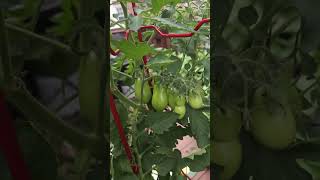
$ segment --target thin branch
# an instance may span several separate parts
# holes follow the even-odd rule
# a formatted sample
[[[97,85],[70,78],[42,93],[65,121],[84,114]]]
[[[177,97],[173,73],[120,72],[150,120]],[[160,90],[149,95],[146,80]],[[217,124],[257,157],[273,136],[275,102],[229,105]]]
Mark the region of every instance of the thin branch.
[[[18,26],[6,23],[5,26],[7,29],[12,31],[15,32],[25,35],[33,39],[35,39],[41,41],[57,48],[60,49],[67,51],[72,52],[71,47],[65,44],[55,40],[42,36],[25,29],[18,27]]]
[[[3,79],[6,84],[12,82],[12,65],[9,47],[9,42],[7,29],[5,27],[5,14],[4,10],[1,10],[0,13],[0,42],[1,52],[0,54],[2,58],[2,68],[4,79]]]

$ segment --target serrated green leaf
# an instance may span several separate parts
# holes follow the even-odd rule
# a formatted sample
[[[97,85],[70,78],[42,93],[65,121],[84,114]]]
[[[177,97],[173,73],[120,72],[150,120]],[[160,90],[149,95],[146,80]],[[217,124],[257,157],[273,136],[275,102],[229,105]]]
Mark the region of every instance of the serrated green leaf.
[[[306,171],[312,175],[313,180],[320,180],[320,162],[311,161],[303,159],[298,159],[296,160],[300,167],[301,167],[306,170]]]
[[[168,72],[170,72],[174,74],[177,74],[180,70],[183,64],[183,62],[178,60],[174,62],[170,64],[171,65],[167,67]]]
[[[199,147],[201,148],[208,144],[209,144],[210,125],[208,118],[201,112],[203,111],[193,109],[188,106],[189,107],[187,112],[190,119],[192,133],[194,134],[197,141]]]
[[[193,160],[187,159],[184,160],[187,162],[187,164],[191,171],[195,172],[199,172],[202,171],[210,165],[210,152],[208,149],[207,152],[204,154],[197,156],[195,156]]]
[[[184,30],[188,32],[197,32],[193,30],[195,29],[189,27],[182,24],[180,24],[173,22],[166,18],[162,18],[156,17],[155,18],[151,18],[151,19],[161,22],[161,23],[169,26],[172,27],[182,30]]]
[[[64,0],[62,3],[62,12],[52,17],[52,19],[51,19],[56,25],[49,29],[47,31],[55,34],[59,36],[62,36],[69,35],[73,27],[73,24],[75,20],[75,18],[72,11],[72,4],[73,6],[72,0]]]
[[[190,128],[183,128],[176,126],[172,126],[166,133],[159,135],[155,138],[155,140],[156,144],[162,147],[164,146],[168,148],[175,148],[176,144],[177,143],[178,143],[177,139],[183,139],[183,137],[189,134],[191,134],[191,132]]]
[[[115,157],[120,156],[123,151],[123,147],[118,133],[118,129],[115,123],[112,115],[110,113],[110,140],[114,147],[113,146],[112,155]],[[116,102],[117,111],[118,111],[122,125],[124,127],[128,126],[126,122],[128,118],[128,113],[127,109],[121,104],[122,103]],[[127,132],[127,129],[125,128],[125,132]]]
[[[168,65],[177,61],[173,60],[166,56],[162,54],[159,55],[154,57],[150,59],[150,62],[149,60],[147,65],[151,67],[164,65]]]
[[[257,21],[259,17],[258,13],[254,7],[253,5],[249,5],[251,6],[244,7],[239,10],[239,19],[242,24],[248,27],[249,27],[257,22]]]
[[[52,180],[56,180],[58,172],[57,167],[58,167],[57,158],[55,153],[51,146],[43,136],[32,126],[26,121],[20,120],[16,127],[17,129],[18,141],[21,148],[22,153],[25,158],[27,166],[31,174],[33,180],[41,180],[45,179]]]
[[[123,40],[121,41],[113,41],[113,43],[121,52],[125,54],[126,57],[130,59],[134,59],[137,60],[142,59],[142,57],[149,54],[153,52],[153,49],[146,43],[137,43],[136,45],[129,41]]]
[[[151,153],[146,153],[142,158],[142,167],[144,171],[147,171],[151,169],[153,165],[155,165],[161,162],[161,160],[166,156],[162,155],[153,153],[149,152]]]
[[[166,6],[166,0],[152,0],[152,10],[154,14],[155,12],[155,14],[159,12],[162,8],[165,4]]]
[[[141,26],[143,23],[143,19],[139,16],[130,16],[129,19],[129,29],[133,31],[137,31]]]
[[[206,150],[204,149],[199,148],[197,149],[192,150],[188,156],[184,158],[190,158],[188,159],[194,160],[194,157],[197,156],[201,155],[206,153]]]
[[[176,113],[170,112],[149,112],[146,117],[146,121],[148,125],[153,131],[156,134],[161,134],[169,130],[169,128],[173,126],[177,120],[178,116]]]
[[[160,176],[164,176],[168,174],[171,170],[175,168],[176,164],[176,162],[177,162],[175,158],[167,157],[161,162],[162,163],[157,164],[156,168],[158,173],[159,173]]]
[[[129,160],[128,160],[127,156],[123,155],[121,155],[121,156],[115,159],[119,165],[120,170],[127,173],[132,173],[132,171]]]

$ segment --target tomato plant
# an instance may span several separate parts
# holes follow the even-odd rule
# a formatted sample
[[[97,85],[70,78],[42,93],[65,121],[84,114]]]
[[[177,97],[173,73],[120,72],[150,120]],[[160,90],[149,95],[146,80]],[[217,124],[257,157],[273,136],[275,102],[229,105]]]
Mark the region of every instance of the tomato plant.
[[[222,1],[217,0],[215,4],[215,26],[214,35],[215,48],[213,66],[214,92],[214,102],[216,118],[213,123],[213,148],[214,178],[218,179],[255,180],[273,179],[294,180],[309,180],[319,178],[319,147],[318,108],[318,97],[319,59],[318,52],[319,36],[317,32],[320,26],[312,24],[320,17],[309,16],[317,11],[315,7],[318,3],[305,2],[293,0],[260,0],[252,1],[248,0]]]
[[[1,111],[0,170],[0,179],[6,180],[13,179],[37,180],[44,179],[80,179],[84,180],[97,179],[106,179],[108,166],[106,162],[107,142],[107,132],[108,103],[107,94],[108,70],[105,42],[107,29],[104,23],[106,2],[99,0],[90,1],[76,0],[53,1],[31,0],[0,1],[0,87]],[[54,91],[52,97],[48,91]]]
[[[210,149],[209,120],[210,70],[208,65],[210,60],[209,47],[210,28],[208,23],[202,24],[198,31],[192,30],[202,19],[209,18],[209,1],[175,1],[170,0],[159,3],[155,1],[136,2],[134,10],[137,14],[125,12],[133,5],[122,1],[113,2],[123,9],[124,15],[123,20],[112,20],[111,25],[120,24],[126,32],[124,39],[116,39],[113,34],[110,43],[114,53],[118,48],[121,54],[113,53],[117,55],[112,62],[111,87],[116,98],[116,102],[128,143],[133,155],[133,161],[126,160],[127,169],[120,164],[122,157],[128,155],[120,141],[117,126],[115,119],[111,119],[111,153],[112,161],[111,174],[114,179],[154,179],[157,175],[157,179],[183,179],[181,172],[183,168],[188,167],[194,172],[198,172],[207,169],[210,163],[209,158]],[[180,151],[176,149],[178,140],[188,135],[196,139],[199,148],[184,157]],[[193,32],[189,37],[175,37],[169,38],[154,30],[146,27],[159,27],[159,31],[166,34],[180,34]],[[129,96],[116,86],[121,81],[121,86],[134,93],[135,97]],[[136,174],[127,168],[136,164],[139,170]]]

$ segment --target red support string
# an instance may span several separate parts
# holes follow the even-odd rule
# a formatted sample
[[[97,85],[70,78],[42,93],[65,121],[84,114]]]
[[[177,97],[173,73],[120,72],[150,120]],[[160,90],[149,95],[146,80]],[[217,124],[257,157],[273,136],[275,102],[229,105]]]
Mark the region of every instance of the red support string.
[[[19,144],[17,138],[15,129],[13,124],[13,120],[9,111],[6,105],[4,95],[0,93],[0,144],[0,148],[5,157],[5,159],[9,168],[11,174],[13,178],[13,180],[31,180],[31,175],[30,175],[25,162],[23,156],[19,147]]]
[[[194,33],[193,32],[185,33],[177,34],[179,33],[163,33],[160,29],[159,27],[152,25],[146,25],[148,26],[143,26],[139,28],[138,33],[138,37],[141,42],[142,40],[142,30],[147,29],[152,29],[156,31],[160,36],[165,37],[173,38],[186,37],[190,37],[194,35]],[[198,31],[203,24],[208,23],[210,22],[210,18],[205,18],[198,22],[198,23],[194,28],[195,31]],[[114,51],[110,48],[111,55],[113,52],[120,51],[118,50]],[[146,61],[145,58],[144,61]]]
[[[137,174],[139,173],[139,167],[134,163],[133,159],[132,152],[126,138],[124,129],[121,122],[120,117],[116,108],[115,102],[112,94],[110,90],[109,92],[110,102],[110,108],[116,124],[121,141],[121,142],[123,145],[127,156],[131,164],[131,167],[134,173]]]

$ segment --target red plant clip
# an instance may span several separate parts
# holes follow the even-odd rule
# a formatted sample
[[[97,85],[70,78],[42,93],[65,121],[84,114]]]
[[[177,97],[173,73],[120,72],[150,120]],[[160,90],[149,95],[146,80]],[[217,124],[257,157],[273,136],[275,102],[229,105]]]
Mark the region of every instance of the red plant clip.
[[[141,43],[143,39],[142,36],[142,30],[147,29],[152,29],[156,31],[160,36],[165,37],[173,38],[186,37],[190,37],[194,35],[194,33],[193,32],[185,33],[180,33],[182,34],[176,33],[163,33],[160,29],[159,27],[152,25],[146,25],[148,26],[143,26],[139,28],[138,33],[138,38]],[[198,31],[203,24],[208,23],[210,22],[210,18],[205,18],[198,22],[198,23],[194,28],[195,31]],[[110,50],[111,54],[116,56],[117,55],[120,53],[120,50],[117,50],[115,51],[110,48]],[[126,33],[127,35],[127,32]],[[145,59],[144,60],[145,62]]]

